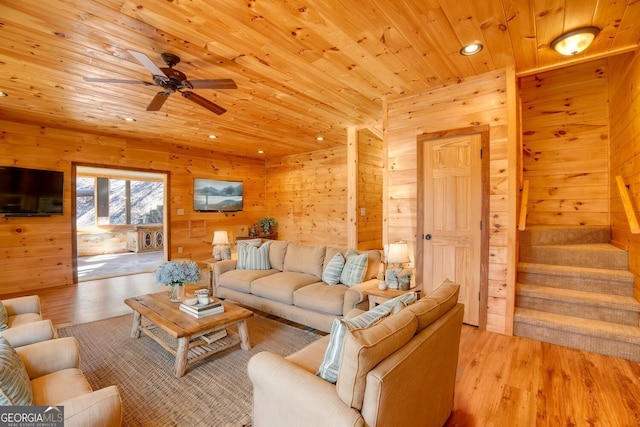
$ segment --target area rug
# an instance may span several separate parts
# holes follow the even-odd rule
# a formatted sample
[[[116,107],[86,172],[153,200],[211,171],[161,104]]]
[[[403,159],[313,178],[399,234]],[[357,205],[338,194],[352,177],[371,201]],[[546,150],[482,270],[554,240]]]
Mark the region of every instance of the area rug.
[[[247,373],[247,364],[251,356],[263,350],[286,356],[322,337],[316,333],[257,314],[247,321],[252,348],[248,353],[235,346],[190,366],[183,377],[175,378],[173,374],[174,357],[149,337],[143,336],[137,339],[130,338],[132,314],[84,324],[63,327],[58,330],[59,336],[75,336],[80,344],[81,368],[94,390],[116,384],[123,400],[123,426],[215,426],[238,427],[251,425],[252,389]]]

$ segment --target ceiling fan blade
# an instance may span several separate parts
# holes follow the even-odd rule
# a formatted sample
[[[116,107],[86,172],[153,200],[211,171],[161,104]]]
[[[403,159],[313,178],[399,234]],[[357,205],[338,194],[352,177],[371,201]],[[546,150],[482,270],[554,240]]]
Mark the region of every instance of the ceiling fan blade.
[[[82,79],[87,82],[111,83],[137,84],[149,85],[153,85],[154,84],[148,82],[137,80],[127,80],[117,79],[95,78],[88,78],[86,77]]]
[[[148,69],[154,76],[158,75],[167,77],[163,71],[146,55],[143,53],[132,50],[127,50],[134,58]]]
[[[227,110],[220,106],[200,96],[195,93],[188,91],[184,91],[186,92],[181,92],[182,96],[218,115],[224,114]]]
[[[170,94],[163,91],[164,92],[158,92],[151,102],[147,108],[147,111],[158,111],[160,110]]]
[[[236,83],[231,79],[203,79],[199,80],[190,80],[186,82],[194,89],[237,89]]]

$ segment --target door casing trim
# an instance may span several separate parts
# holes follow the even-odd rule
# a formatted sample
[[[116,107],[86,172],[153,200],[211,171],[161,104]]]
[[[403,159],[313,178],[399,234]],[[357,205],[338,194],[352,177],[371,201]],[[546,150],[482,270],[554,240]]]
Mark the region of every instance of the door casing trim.
[[[481,210],[481,217],[482,225],[481,232],[479,309],[478,328],[486,331],[487,319],[488,293],[489,235],[489,213],[490,209],[489,184],[490,125],[478,125],[468,127],[421,134],[417,136],[417,214],[415,270],[416,283],[422,283],[423,261],[423,244],[424,236],[423,223],[424,219],[423,202],[425,167],[423,163],[425,143],[435,140],[457,136],[479,134],[481,139]]]

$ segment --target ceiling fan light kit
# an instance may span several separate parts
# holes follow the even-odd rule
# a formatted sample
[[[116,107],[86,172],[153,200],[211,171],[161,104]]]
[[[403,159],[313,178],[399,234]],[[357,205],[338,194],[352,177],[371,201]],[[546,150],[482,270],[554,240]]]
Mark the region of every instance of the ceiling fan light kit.
[[[100,78],[83,78],[88,82],[111,83],[140,84],[152,86],[153,85],[161,87],[163,90],[157,93],[148,106],[146,111],[159,111],[167,100],[168,96],[176,92],[180,92],[183,97],[218,115],[225,113],[226,109],[186,89],[237,89],[236,83],[231,79],[214,79],[188,80],[186,75],[178,70],[173,69],[174,66],[180,63],[180,58],[176,55],[169,53],[165,53],[161,54],[161,58],[168,68],[159,68],[146,54],[128,49],[128,51],[131,55],[151,72],[153,80],[153,84],[148,82],[133,80],[104,79]]]
[[[600,32],[600,28],[593,26],[588,26],[579,28],[563,33],[552,41],[550,47],[562,55],[571,56],[578,54],[587,49]]]

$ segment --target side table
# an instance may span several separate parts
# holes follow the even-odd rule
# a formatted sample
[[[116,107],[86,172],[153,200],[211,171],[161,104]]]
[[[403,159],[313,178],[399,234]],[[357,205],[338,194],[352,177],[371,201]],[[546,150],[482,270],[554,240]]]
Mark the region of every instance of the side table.
[[[220,260],[215,260],[214,258],[210,258],[202,261],[200,262],[204,263],[209,271],[209,291],[210,295],[214,296],[213,294],[214,290],[214,267],[215,263],[222,261]]]
[[[376,288],[365,291],[367,292],[369,303],[369,309],[373,309],[377,305],[385,302],[393,298],[409,292],[416,292],[418,298],[420,298],[420,291],[415,288],[412,288],[408,290],[391,289],[381,290]]]

